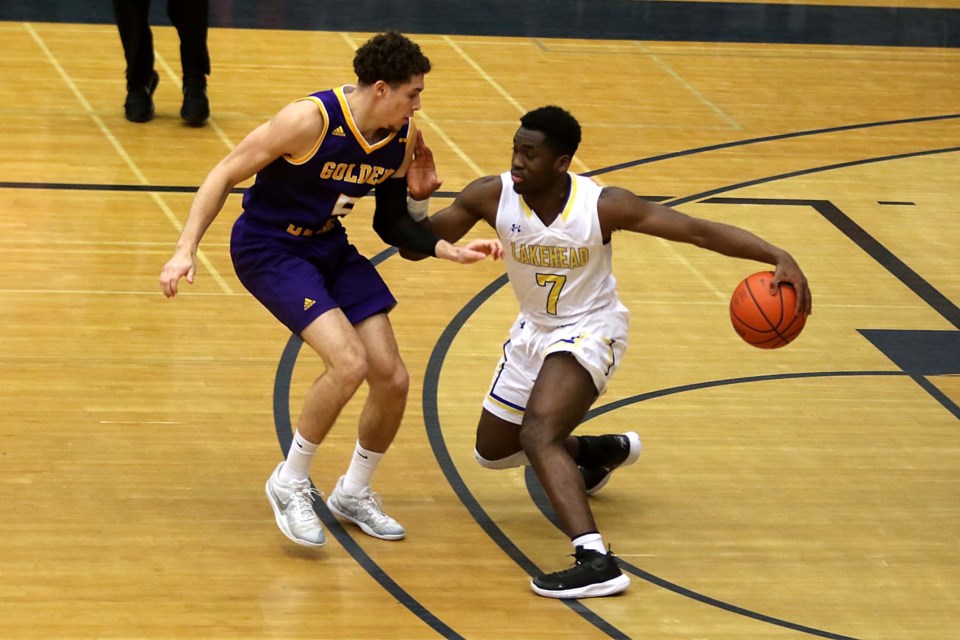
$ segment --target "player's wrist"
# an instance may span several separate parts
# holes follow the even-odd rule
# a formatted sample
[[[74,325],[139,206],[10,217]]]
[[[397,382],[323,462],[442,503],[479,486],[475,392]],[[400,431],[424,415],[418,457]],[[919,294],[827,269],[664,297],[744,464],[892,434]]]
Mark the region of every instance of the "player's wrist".
[[[434,253],[435,257],[452,261],[456,261],[457,247],[451,243],[441,238],[436,244]]]
[[[429,195],[427,198],[420,200],[414,199],[412,196],[408,195],[407,200],[407,211],[411,218],[416,222],[420,222],[428,217],[429,207]]]

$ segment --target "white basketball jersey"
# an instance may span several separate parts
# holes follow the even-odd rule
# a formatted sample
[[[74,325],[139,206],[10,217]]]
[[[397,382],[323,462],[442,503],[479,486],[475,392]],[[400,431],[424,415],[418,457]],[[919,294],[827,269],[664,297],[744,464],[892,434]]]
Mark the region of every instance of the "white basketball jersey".
[[[575,323],[592,313],[619,304],[615,279],[612,274],[612,246],[603,244],[597,205],[602,188],[589,178],[570,173],[571,183],[570,193],[562,213],[547,227],[514,190],[509,171],[501,174],[502,186],[496,221],[496,230],[504,246],[507,272],[520,306],[521,315],[538,324],[554,327]]]

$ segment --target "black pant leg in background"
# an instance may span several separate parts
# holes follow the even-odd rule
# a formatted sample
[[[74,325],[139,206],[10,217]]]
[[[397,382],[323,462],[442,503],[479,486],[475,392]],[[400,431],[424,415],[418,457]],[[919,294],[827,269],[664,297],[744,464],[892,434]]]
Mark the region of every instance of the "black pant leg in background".
[[[149,16],[150,0],[113,0],[113,8],[126,60],[126,76],[128,88],[146,86],[154,67],[153,39],[149,24]]]
[[[210,74],[210,62],[207,44],[207,37],[209,17],[209,0],[169,0],[167,8],[169,18],[179,33],[182,71],[184,77],[190,76],[201,77]]]

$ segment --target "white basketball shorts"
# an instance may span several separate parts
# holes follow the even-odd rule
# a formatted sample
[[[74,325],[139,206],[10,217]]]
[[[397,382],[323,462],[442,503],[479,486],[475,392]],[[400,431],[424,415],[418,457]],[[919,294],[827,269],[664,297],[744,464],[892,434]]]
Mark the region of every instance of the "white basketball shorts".
[[[555,328],[539,326],[519,316],[511,328],[508,341],[504,344],[502,356],[495,370],[490,389],[483,402],[484,408],[502,419],[517,424],[522,422],[526,404],[545,358],[552,353],[564,352],[572,354],[591,376],[599,396],[605,392],[608,382],[618,367],[628,345],[629,312],[621,303],[609,309],[592,315],[577,323]]]

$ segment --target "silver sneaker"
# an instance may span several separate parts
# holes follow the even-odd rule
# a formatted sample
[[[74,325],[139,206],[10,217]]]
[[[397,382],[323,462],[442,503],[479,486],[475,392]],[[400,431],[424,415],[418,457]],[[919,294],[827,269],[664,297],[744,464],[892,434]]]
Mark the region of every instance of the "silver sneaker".
[[[405,535],[405,528],[383,512],[380,496],[366,487],[358,495],[351,495],[344,492],[343,487],[344,477],[341,477],[326,504],[333,513],[359,526],[361,530],[371,536],[386,540],[395,540],[402,539]]]
[[[310,484],[309,479],[286,484],[279,481],[279,473],[284,463],[281,461],[264,486],[267,497],[274,511],[277,524],[285,536],[295,543],[310,547],[318,547],[324,545],[326,541],[319,518],[313,508],[313,501],[320,495]]]

